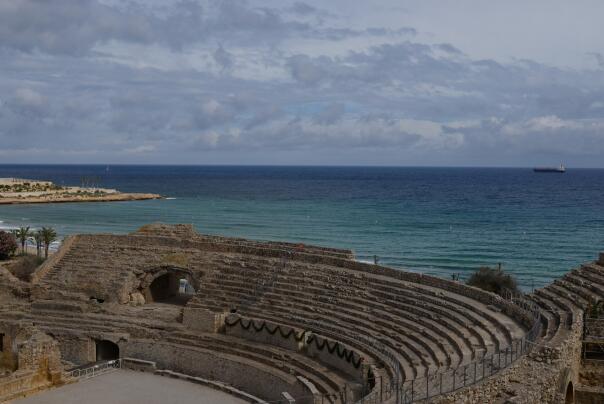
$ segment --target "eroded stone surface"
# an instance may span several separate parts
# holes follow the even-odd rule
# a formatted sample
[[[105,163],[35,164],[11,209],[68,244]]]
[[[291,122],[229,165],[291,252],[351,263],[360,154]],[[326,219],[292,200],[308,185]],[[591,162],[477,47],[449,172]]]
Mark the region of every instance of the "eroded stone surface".
[[[0,313],[0,334],[26,323],[53,337],[41,344],[55,345],[65,368],[110,358],[112,354],[154,362],[154,367],[231,384],[236,388],[266,400],[280,400],[284,391],[306,403],[313,395],[336,402],[351,402],[369,393],[387,403],[395,399],[387,387],[398,381],[413,384],[414,394],[425,390],[432,396],[438,394],[439,383],[447,389],[460,386],[459,379],[442,381],[441,375],[464,369],[463,378],[471,380],[486,370],[474,365],[475,361],[511,347],[518,350],[519,342],[535,324],[534,312],[512,302],[480,290],[439,278],[356,262],[351,251],[291,243],[263,242],[198,234],[190,225],[149,225],[130,235],[79,235],[68,238],[61,249],[34,274],[32,284],[15,282],[0,270],[0,295],[7,303]],[[604,268],[595,262],[573,271],[556,283],[529,296],[539,309],[544,330],[531,354],[521,358],[492,377],[454,393],[430,398],[435,402],[564,402],[567,384],[579,385],[583,310],[591,301],[604,298]],[[185,284],[194,295],[178,294]]]

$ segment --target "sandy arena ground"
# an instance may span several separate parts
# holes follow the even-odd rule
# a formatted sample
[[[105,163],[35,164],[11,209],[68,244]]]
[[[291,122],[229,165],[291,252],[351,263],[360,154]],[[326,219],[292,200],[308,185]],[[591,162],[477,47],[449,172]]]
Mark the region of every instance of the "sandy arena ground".
[[[15,404],[166,404],[242,404],[246,402],[222,392],[199,385],[176,379],[139,372],[120,370],[87,380],[42,392],[23,399],[10,401]]]

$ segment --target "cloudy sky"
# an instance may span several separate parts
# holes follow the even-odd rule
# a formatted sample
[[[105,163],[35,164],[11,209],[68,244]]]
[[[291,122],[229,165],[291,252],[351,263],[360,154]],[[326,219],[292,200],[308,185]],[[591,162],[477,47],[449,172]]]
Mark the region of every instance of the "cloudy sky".
[[[0,0],[0,163],[309,164],[512,166],[565,163],[570,166],[604,167],[604,3],[600,0],[509,0],[504,2],[428,0],[301,0],[182,0]]]

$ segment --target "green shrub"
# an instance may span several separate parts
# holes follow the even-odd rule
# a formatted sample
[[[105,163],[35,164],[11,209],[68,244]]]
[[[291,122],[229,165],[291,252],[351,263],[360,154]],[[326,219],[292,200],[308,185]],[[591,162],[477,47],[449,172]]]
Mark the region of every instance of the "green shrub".
[[[0,231],[0,259],[6,259],[10,256],[16,251],[17,247],[17,242],[15,236],[12,234],[4,231]]]
[[[519,292],[516,279],[511,275],[507,274],[501,269],[495,269],[488,267],[481,267],[470,276],[466,283],[471,286],[477,287],[481,289],[501,295],[502,295],[503,290],[507,289],[515,292]]]

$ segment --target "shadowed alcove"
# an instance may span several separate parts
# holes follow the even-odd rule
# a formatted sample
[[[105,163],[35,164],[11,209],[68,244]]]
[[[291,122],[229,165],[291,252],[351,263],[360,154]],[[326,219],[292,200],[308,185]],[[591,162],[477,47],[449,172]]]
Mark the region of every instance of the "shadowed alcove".
[[[144,295],[146,303],[162,303],[180,305],[185,305],[195,292],[192,277],[188,273],[180,271],[169,271],[156,277],[144,291]]]
[[[572,404],[575,402],[574,397],[574,388],[572,382],[569,382],[567,386],[565,397],[565,404]]]
[[[106,340],[100,340],[96,342],[96,361],[102,361],[118,359],[119,357],[119,347],[116,343]]]

